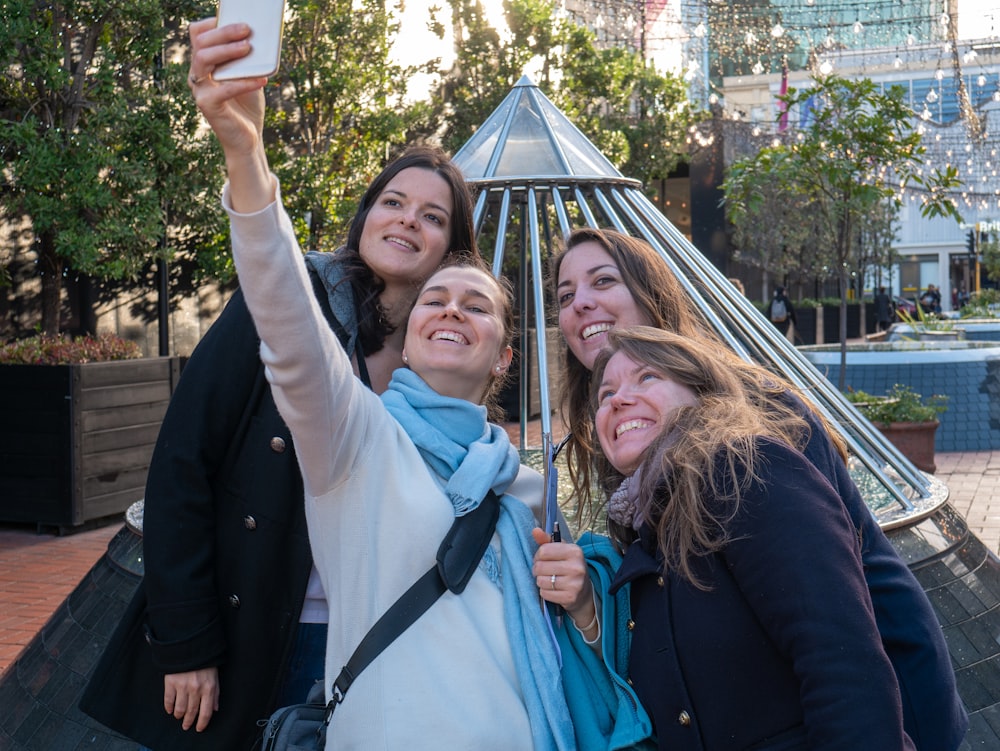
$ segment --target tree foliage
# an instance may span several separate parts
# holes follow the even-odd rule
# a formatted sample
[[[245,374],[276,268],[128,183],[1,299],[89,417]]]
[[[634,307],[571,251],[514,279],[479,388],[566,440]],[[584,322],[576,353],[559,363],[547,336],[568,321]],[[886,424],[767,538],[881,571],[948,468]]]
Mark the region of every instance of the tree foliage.
[[[814,106],[807,126],[790,135],[785,141],[734,164],[723,185],[728,217],[738,228],[758,219],[762,199],[751,196],[752,187],[771,182],[780,200],[807,201],[809,218],[844,292],[849,288],[851,269],[857,266],[859,232],[865,221],[882,205],[900,206],[906,189],[917,188],[924,192],[921,213],[924,217],[946,216],[961,220],[950,191],[960,184],[953,166],[924,173],[922,137],[913,126],[913,112],[904,103],[904,89],[896,86],[881,92],[870,79],[850,80],[835,76],[817,78],[809,88],[791,89],[781,99],[789,108]],[[840,313],[841,381],[846,373],[847,297],[843,294]]]
[[[85,275],[105,285],[150,286],[157,261],[169,262],[172,293],[208,278],[226,282],[233,274],[226,219],[217,199],[224,175],[221,155],[187,91],[187,21],[215,13],[214,0],[61,0],[53,3],[7,0],[0,35],[4,75],[0,85],[0,144],[5,180],[0,199],[0,216],[9,221],[28,220],[42,284],[42,329],[51,333],[59,329],[65,279]],[[288,0],[281,66],[269,84],[265,144],[303,248],[331,249],[340,241],[362,191],[382,166],[415,139],[428,138],[454,153],[530,68],[541,87],[627,175],[643,180],[666,176],[687,153],[686,130],[697,116],[688,105],[685,84],[646,65],[634,49],[599,50],[591,33],[557,17],[553,0],[505,0],[508,32],[491,29],[479,0],[448,0],[456,35],[457,60],[424,102],[404,102],[405,84],[416,70],[391,63],[390,49],[399,32],[392,6],[378,0]],[[147,296],[135,295],[137,309],[152,316]],[[437,70],[438,62],[430,59],[420,69]]]
[[[629,47],[599,48],[593,31],[556,16],[557,6],[550,0],[506,0],[504,4],[510,35],[504,39],[487,23],[480,0],[449,0],[456,26],[456,38],[460,40],[454,67],[444,73],[440,105],[444,147],[453,152],[462,146],[528,70],[537,71],[535,83],[625,175],[645,182],[667,176],[688,155],[687,134],[691,126],[704,116],[689,104],[686,84],[676,75],[660,73],[644,61],[639,51]]]
[[[170,20],[194,16],[199,5],[183,0],[92,0],[48,3],[9,0],[0,30],[0,52],[4,74],[0,97],[0,144],[6,180],[1,209],[7,219],[29,218],[33,229],[42,283],[42,330],[55,334],[60,323],[60,293],[64,276],[73,271],[111,280],[137,275],[152,257],[169,253],[165,239],[171,236],[181,242],[196,240],[188,229],[196,218],[204,232],[212,230],[198,204],[211,186],[211,155],[194,135],[197,121],[177,63],[164,63],[164,46],[179,33]]]

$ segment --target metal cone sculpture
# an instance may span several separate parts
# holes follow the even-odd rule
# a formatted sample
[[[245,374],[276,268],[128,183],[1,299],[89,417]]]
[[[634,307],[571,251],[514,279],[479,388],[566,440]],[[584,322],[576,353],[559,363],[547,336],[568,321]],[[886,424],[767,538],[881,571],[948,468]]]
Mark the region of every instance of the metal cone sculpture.
[[[481,248],[487,253],[492,242],[494,272],[500,274],[506,266],[518,269],[523,347],[530,347],[536,364],[543,436],[551,436],[549,385],[552,371],[546,355],[544,315],[546,306],[543,262],[558,248],[562,238],[579,226],[610,227],[650,242],[696,304],[706,321],[741,357],[764,364],[800,387],[847,442],[852,458],[852,473],[884,529],[906,524],[931,513],[947,499],[947,488],[933,476],[922,473],[836,390],[727,279],[645,196],[638,181],[624,176],[610,162],[527,77],[523,77],[454,158],[476,194],[475,222]],[[527,344],[528,322],[535,333],[535,342]],[[522,394],[522,423],[526,400]],[[529,380],[521,377],[522,390]]]

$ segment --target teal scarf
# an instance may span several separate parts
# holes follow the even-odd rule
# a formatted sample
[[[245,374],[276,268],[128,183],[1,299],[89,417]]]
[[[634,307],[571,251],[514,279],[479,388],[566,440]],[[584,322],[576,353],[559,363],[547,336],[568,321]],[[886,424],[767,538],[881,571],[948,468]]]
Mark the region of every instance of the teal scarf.
[[[501,497],[501,514],[496,528],[500,539],[502,574],[491,546],[481,565],[502,591],[506,626],[521,689],[530,720],[535,751],[562,751],[576,748],[573,728],[562,686],[558,660],[543,617],[532,568],[535,545],[529,532],[536,523],[528,506],[504,492],[518,475],[520,460],[505,431],[487,421],[485,408],[465,400],[443,396],[433,391],[419,376],[407,369],[397,369],[382,397],[383,404],[413,441],[427,465],[445,481],[445,491],[459,517],[477,507],[490,488]]]

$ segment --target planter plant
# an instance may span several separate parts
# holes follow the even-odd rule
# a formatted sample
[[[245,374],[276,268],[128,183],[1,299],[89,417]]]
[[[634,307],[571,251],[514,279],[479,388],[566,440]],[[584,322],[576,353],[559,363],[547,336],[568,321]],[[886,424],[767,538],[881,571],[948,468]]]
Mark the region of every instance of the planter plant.
[[[947,396],[935,395],[925,398],[908,386],[895,384],[885,396],[877,396],[861,391],[848,391],[845,397],[919,469],[932,473],[937,470],[934,458],[935,433],[939,424],[938,416],[946,410]]]
[[[180,358],[143,358],[136,344],[110,335],[77,338],[37,336],[0,346],[0,411],[4,416],[0,433],[0,521],[26,523],[67,532],[88,522],[120,514],[143,496],[148,466],[163,415],[179,375]]]
[[[897,315],[901,322],[908,326],[916,337],[910,337],[904,334],[903,339],[915,339],[921,341],[956,341],[965,338],[965,330],[957,327],[953,319],[945,318],[933,313],[926,313],[918,303],[916,307],[915,315],[903,310],[897,310]]]

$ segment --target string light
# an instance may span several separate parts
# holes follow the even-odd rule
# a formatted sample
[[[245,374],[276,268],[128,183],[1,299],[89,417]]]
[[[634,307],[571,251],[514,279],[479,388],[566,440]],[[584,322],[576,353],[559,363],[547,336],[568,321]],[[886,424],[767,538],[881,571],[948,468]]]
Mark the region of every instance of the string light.
[[[921,158],[935,169],[956,169],[966,195],[955,193],[955,201],[964,207],[996,204],[1000,191],[997,158],[984,170],[988,158],[983,151],[1000,142],[1000,65],[1000,46],[995,29],[989,43],[975,47],[957,39],[957,14],[947,12],[939,0],[834,0],[770,3],[681,0],[682,35],[669,41],[671,47],[684,49],[683,61],[695,58],[702,62],[691,91],[703,90],[704,102],[713,90],[723,90],[724,80],[740,79],[743,86],[751,76],[769,76],[756,85],[771,90],[769,107],[747,103],[737,112],[738,98],[730,97],[722,126],[738,129],[750,148],[758,149],[774,140],[794,146],[808,117],[792,111],[786,130],[778,132],[776,93],[784,57],[796,88],[811,85],[803,70],[819,75],[869,76],[880,86],[898,82],[911,87],[907,103],[914,108],[913,125],[928,151]],[[911,200],[927,200],[917,188],[906,193]],[[632,8],[634,0],[616,2]],[[982,26],[983,37],[991,33],[987,25]],[[601,7],[612,0],[596,0]],[[999,6],[993,22],[1000,21]]]

